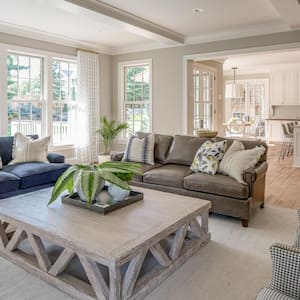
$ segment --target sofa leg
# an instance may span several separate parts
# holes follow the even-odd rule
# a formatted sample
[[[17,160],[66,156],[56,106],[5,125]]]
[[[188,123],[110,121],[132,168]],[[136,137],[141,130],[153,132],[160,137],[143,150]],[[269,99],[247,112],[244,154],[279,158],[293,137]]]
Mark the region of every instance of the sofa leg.
[[[248,227],[248,220],[244,219],[241,219],[242,223],[243,228],[244,227]]]

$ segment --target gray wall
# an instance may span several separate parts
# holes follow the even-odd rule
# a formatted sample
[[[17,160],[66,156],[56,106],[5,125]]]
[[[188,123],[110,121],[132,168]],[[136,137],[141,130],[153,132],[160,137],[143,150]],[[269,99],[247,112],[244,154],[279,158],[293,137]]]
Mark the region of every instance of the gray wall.
[[[112,94],[113,98],[113,106],[112,110],[114,118],[118,119],[118,85],[117,87],[118,79],[117,75],[118,71],[118,62],[152,58],[153,68],[153,131],[156,132],[170,134],[183,133],[184,128],[183,123],[183,59],[184,55],[198,54],[239,49],[244,49],[258,47],[279,46],[283,44],[289,44],[291,48],[293,43],[300,43],[300,30],[288,32],[250,37],[192,45],[161,49],[113,56],[113,90]],[[223,107],[222,102],[219,107]]]

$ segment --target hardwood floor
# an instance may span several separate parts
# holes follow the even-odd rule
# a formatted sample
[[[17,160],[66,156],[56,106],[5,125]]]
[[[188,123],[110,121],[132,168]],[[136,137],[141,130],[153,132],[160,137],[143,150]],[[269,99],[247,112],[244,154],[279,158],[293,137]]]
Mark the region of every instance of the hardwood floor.
[[[300,208],[300,168],[292,168],[292,162],[293,158],[290,156],[279,162],[278,161],[281,145],[276,145],[274,146],[269,146],[268,154],[268,158],[269,168],[267,173],[266,184],[266,204],[271,205],[294,209]]]

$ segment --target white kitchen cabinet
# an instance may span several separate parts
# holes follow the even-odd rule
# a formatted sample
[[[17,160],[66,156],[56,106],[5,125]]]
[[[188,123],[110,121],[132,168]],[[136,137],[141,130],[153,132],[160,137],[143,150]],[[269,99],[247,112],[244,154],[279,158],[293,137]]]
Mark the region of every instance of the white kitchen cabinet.
[[[270,105],[300,105],[300,71],[290,70],[292,71],[279,71],[271,73],[271,94]]]
[[[284,88],[283,86],[284,92],[284,99],[283,97],[284,104],[291,105],[298,104],[298,80],[297,71],[288,71],[284,72]]]
[[[284,92],[284,86],[285,80],[283,72],[275,72],[271,74],[271,95],[270,104],[273,105],[279,105],[283,104]]]
[[[281,124],[282,124],[283,121],[275,120],[267,120],[266,123],[266,138],[267,142],[282,142],[285,140]]]

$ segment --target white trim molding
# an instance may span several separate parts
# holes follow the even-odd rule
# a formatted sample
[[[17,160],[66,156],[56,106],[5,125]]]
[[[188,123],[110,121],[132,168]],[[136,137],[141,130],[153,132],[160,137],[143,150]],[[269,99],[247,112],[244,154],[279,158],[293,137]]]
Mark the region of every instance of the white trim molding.
[[[188,130],[188,93],[188,60],[197,60],[198,62],[202,60],[213,60],[219,58],[223,56],[248,54],[260,52],[276,51],[281,50],[291,50],[296,48],[300,48],[300,42],[296,43],[277,44],[270,46],[265,46],[246,48],[237,49],[221,51],[217,51],[205,53],[193,54],[183,56],[183,83],[182,81],[183,87],[183,102],[182,106],[183,116],[183,134],[187,134]],[[223,113],[223,119],[224,117],[224,111]]]

